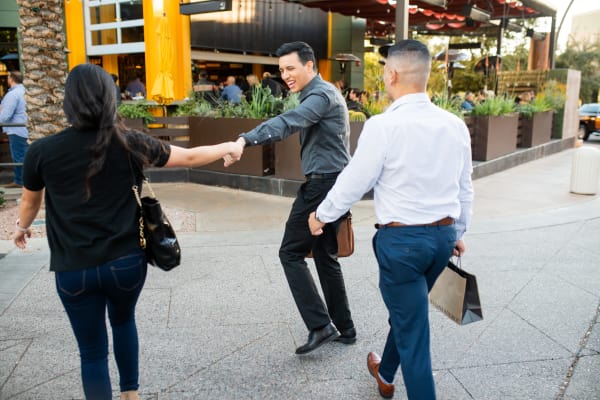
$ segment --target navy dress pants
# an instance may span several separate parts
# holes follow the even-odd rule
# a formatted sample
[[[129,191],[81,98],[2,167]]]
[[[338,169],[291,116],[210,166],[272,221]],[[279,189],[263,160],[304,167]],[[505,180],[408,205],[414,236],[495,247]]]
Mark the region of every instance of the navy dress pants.
[[[373,245],[380,271],[379,285],[382,296],[389,313],[390,328],[379,368],[380,375],[391,384],[400,365],[409,400],[434,400],[436,396],[432,370],[430,350],[430,332],[428,314],[428,294],[435,281],[449,260],[456,242],[456,232],[453,224],[447,226],[422,226],[384,227],[378,230],[373,239]]]

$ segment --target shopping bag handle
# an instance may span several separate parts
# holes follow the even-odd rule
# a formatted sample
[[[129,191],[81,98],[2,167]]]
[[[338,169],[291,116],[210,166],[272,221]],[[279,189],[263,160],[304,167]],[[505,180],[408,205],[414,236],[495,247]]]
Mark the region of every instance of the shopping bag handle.
[[[449,260],[449,261],[454,263],[457,267],[457,268],[462,270],[461,261],[461,257],[460,255],[456,256],[452,255],[451,256]],[[453,258],[457,259],[456,260],[456,262],[453,262]]]

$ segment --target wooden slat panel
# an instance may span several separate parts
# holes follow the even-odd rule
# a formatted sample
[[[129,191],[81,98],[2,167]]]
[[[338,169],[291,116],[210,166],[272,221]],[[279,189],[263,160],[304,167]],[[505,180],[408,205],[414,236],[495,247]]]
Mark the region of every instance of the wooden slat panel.
[[[155,121],[152,123],[161,124],[171,124],[188,125],[189,123],[189,117],[185,116],[182,116],[178,117],[156,117]]]
[[[164,128],[155,128],[147,130],[149,135],[153,136],[188,136],[189,134],[189,128],[182,129]]]

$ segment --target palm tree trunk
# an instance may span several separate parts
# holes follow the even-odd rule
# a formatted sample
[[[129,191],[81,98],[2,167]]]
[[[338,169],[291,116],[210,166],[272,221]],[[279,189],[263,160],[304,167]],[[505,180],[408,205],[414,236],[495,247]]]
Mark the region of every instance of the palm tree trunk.
[[[20,23],[19,30],[20,42],[20,50],[26,96],[29,135],[32,140],[63,130],[67,125],[62,108],[64,93],[64,86],[68,69],[67,58],[65,53],[64,12],[62,0],[47,0],[43,2],[31,0],[17,0]]]

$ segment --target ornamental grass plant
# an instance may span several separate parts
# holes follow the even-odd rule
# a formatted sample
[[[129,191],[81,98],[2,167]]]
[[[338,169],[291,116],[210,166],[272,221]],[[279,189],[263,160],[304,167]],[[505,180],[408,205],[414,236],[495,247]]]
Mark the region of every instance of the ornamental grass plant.
[[[175,112],[175,116],[194,116],[203,117],[228,118],[268,119],[294,108],[299,104],[298,98],[298,94],[292,94],[286,97],[276,97],[272,95],[271,90],[267,87],[253,86],[250,101],[243,96],[240,103],[236,104],[220,99],[216,99],[211,103],[207,99],[191,94],[187,100],[178,106]]]
[[[471,112],[471,115],[476,116],[500,116],[507,115],[517,112],[515,103],[513,99],[507,96],[501,95],[503,96],[496,96],[491,98],[487,98],[484,102],[478,103],[475,105]]]
[[[432,97],[432,101],[435,105],[456,115],[462,119],[464,119],[464,114],[461,108],[461,99],[458,97],[452,96],[454,97],[449,97],[446,91],[440,94],[434,94]]]

